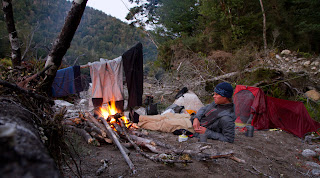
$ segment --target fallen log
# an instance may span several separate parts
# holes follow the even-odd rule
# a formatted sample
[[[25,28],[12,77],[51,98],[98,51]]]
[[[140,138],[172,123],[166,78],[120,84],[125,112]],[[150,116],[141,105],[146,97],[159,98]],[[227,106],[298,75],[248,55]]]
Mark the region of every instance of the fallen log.
[[[108,136],[107,135],[105,131],[99,128],[94,124],[91,122],[87,120],[87,121],[84,122],[85,126],[84,125],[85,129],[91,130],[89,131],[91,132],[93,131],[100,135],[104,137]]]
[[[111,142],[109,143],[112,143],[112,134],[111,136],[105,127],[103,127],[103,125],[99,123],[97,119],[92,116],[89,112],[85,112],[86,119],[87,118],[89,118],[92,123],[93,123],[99,128],[105,132],[103,133],[106,133]]]
[[[91,137],[91,136],[86,130],[75,127],[70,125],[66,125],[65,127],[70,129],[83,138],[88,144],[92,144],[98,146],[100,146],[100,143],[98,141]]]
[[[53,159],[49,156],[48,151],[40,137],[39,132],[35,127],[32,113],[29,111],[21,109],[21,105],[16,104],[6,99],[0,98],[0,166],[0,177],[62,177],[59,172]]]
[[[6,87],[11,89],[10,91],[12,92],[16,91],[21,93],[24,94],[28,95],[35,98],[36,99],[43,102],[44,103],[49,103],[50,105],[54,105],[54,101],[49,98],[46,97],[41,95],[37,94],[30,90],[26,90],[22,88],[15,84],[10,83],[6,81],[0,79],[0,85],[2,85]]]

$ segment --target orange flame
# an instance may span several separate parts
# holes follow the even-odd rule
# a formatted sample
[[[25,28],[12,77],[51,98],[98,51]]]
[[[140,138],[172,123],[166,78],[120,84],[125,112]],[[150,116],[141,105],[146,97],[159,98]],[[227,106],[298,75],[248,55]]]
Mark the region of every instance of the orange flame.
[[[106,106],[102,106],[101,108],[101,112],[102,116],[106,119],[110,116],[108,115],[115,115],[116,113],[120,113],[119,112],[116,107],[115,105],[115,101],[111,101],[110,104],[109,106],[109,104]],[[114,121],[115,123],[115,120]]]
[[[109,103],[108,105],[104,105],[100,108],[102,116],[107,120],[107,119],[110,115],[114,115],[118,113],[120,113],[120,111],[116,108],[115,103],[115,101],[111,101],[109,106]],[[121,118],[126,126],[127,126],[128,123],[129,125],[129,121],[126,116],[122,116]],[[112,117],[110,121],[111,124],[117,121],[116,120],[116,119]]]

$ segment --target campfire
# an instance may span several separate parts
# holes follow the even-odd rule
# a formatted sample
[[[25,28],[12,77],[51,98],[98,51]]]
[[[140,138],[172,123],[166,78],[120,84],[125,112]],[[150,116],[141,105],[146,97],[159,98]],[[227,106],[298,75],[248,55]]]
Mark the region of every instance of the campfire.
[[[103,119],[107,121],[114,130],[117,131],[119,131],[119,126],[122,127],[130,128],[132,126],[132,122],[131,124],[126,116],[125,116],[116,108],[114,100],[113,102],[112,100],[110,105],[104,105],[101,107],[100,108],[100,112],[101,114],[99,118],[101,120]],[[118,127],[118,130],[117,129]]]
[[[117,109],[114,101],[109,105],[104,105],[99,108],[99,114],[96,118],[88,112],[80,114],[80,118],[74,118],[64,122],[67,128],[71,129],[86,140],[90,144],[98,146],[103,142],[110,144],[116,144],[125,160],[133,173],[137,172],[134,166],[128,155],[129,151],[126,147],[134,147],[137,152],[143,156],[155,162],[176,163],[191,163],[193,160],[182,158],[184,154],[195,156],[202,159],[230,158],[238,162],[245,162],[233,156],[233,152],[227,152],[223,154],[214,155],[201,153],[201,148],[196,151],[176,148],[173,146],[158,140],[153,139],[137,130],[133,123],[128,120],[126,116]],[[97,172],[97,175],[102,173],[107,166],[106,160],[103,165]],[[143,151],[143,149],[156,153],[155,155],[150,155]],[[164,157],[164,155],[168,155],[168,157]]]

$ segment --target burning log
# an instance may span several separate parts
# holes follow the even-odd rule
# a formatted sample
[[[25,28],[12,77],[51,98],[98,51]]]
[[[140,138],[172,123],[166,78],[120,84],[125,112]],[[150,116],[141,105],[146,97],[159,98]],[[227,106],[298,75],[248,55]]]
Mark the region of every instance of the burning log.
[[[111,135],[113,136],[111,137],[114,143],[116,144],[124,158],[132,171],[133,174],[137,173],[136,172],[135,168],[132,162],[125,151],[124,147],[122,146],[117,137],[114,133],[113,129],[111,128],[109,124],[105,119],[101,118],[101,119],[103,123],[106,127],[107,128],[107,132]]]

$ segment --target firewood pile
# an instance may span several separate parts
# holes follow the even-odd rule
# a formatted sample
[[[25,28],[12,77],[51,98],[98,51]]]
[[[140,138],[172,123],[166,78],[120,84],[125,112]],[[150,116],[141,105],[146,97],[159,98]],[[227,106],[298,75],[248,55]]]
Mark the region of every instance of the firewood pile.
[[[120,112],[113,115],[103,116],[103,115],[95,117],[90,112],[84,112],[78,116],[80,117],[65,120],[63,124],[68,129],[84,138],[87,143],[98,146],[103,143],[108,144],[115,144],[118,148],[133,173],[137,172],[136,171],[135,167],[128,155],[129,151],[128,148],[133,148],[140,154],[146,158],[156,162],[160,162],[172,164],[177,163],[181,163],[185,164],[193,162],[191,158],[195,158],[198,160],[207,160],[221,158],[227,158],[244,163],[244,160],[235,157],[232,151],[218,154],[211,154],[203,153],[201,148],[196,151],[176,148],[171,145],[155,139],[143,133],[135,124],[130,122]],[[96,173],[100,175],[101,169],[100,171]],[[106,163],[104,163],[104,167],[106,167]]]

